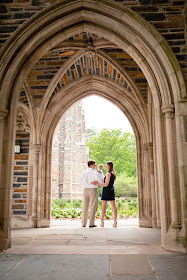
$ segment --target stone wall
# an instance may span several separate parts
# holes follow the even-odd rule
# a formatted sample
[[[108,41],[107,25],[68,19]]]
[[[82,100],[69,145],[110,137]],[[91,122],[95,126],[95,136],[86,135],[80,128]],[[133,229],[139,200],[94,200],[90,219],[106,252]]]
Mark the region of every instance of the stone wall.
[[[77,198],[81,197],[81,193],[79,187],[79,181],[81,172],[88,166],[86,164],[88,157],[86,153],[85,130],[85,121],[84,112],[82,108],[82,102],[78,102],[69,109],[63,116],[59,122],[55,131],[53,142],[52,172],[52,199],[65,198]]]
[[[165,39],[168,43],[175,54],[179,62],[187,81],[187,67],[186,65],[187,55],[185,27],[185,0],[117,0],[114,2],[117,2],[125,7],[129,8],[141,16],[147,21],[153,25],[157,30]],[[1,0],[0,7],[0,46],[2,46],[12,33],[28,19],[41,10],[45,8],[49,5],[53,3],[57,2],[57,0]]]
[[[20,152],[19,154],[15,154],[14,160],[14,164],[13,185],[13,200],[12,207],[13,215],[23,215],[27,214],[27,210],[28,182],[28,177],[29,145],[29,139],[30,133],[25,131],[23,127],[16,130],[16,137],[15,144],[21,146],[20,148]]]

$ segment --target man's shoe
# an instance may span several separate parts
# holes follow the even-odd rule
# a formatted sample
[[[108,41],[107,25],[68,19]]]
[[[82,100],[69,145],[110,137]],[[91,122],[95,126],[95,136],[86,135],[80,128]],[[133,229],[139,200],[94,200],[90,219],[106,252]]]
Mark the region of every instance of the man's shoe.
[[[81,227],[85,227],[87,226],[83,226]]]
[[[97,225],[93,225],[93,226],[90,225],[89,227],[97,227]]]

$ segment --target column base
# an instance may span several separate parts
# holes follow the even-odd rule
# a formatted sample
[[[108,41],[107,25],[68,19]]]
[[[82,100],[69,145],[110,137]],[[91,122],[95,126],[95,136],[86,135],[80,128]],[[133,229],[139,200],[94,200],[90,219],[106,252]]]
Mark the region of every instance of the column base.
[[[152,228],[157,228],[157,220],[156,216],[151,218],[152,222]]]
[[[167,251],[171,251],[183,253],[187,254],[187,247],[182,244],[181,242],[177,241],[172,241],[174,240],[168,241],[168,240],[164,242],[162,248],[163,246],[163,249]]]
[[[163,241],[162,246],[165,250],[173,251],[178,252],[187,253],[187,244],[185,241],[184,243],[184,238],[179,237],[179,233],[181,228],[181,224],[179,229],[179,224],[175,224],[171,224],[169,229]],[[177,226],[178,225],[178,228],[173,228],[173,226]]]
[[[152,228],[152,223],[151,219],[143,218],[139,218],[139,226],[141,227]]]
[[[37,228],[41,228],[50,227],[51,225],[51,221],[48,219],[42,219],[44,220],[37,221]]]
[[[0,251],[6,250],[11,247],[11,239],[6,239],[0,238]]]
[[[174,229],[181,229],[182,227],[182,225],[178,222],[172,222],[171,224],[171,228]]]
[[[11,227],[12,229],[16,229],[20,228],[21,229],[30,228],[34,228],[34,219],[30,216],[29,216],[13,215],[11,219]]]

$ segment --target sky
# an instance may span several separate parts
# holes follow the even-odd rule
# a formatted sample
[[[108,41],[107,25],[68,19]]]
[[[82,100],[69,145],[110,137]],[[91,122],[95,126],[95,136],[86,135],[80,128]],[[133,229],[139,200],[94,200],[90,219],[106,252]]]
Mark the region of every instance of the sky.
[[[133,133],[132,127],[131,126],[128,120],[121,110],[113,104],[105,99],[97,96],[91,96],[82,100],[83,107],[85,111],[85,115],[86,129],[89,128],[94,128],[98,131],[102,130],[103,128],[112,129],[116,129],[121,128],[123,132],[129,132]]]

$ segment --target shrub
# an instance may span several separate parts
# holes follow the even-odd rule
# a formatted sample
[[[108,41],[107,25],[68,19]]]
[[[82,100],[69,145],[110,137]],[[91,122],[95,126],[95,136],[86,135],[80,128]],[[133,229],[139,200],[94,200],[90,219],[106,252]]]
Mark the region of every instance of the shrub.
[[[69,200],[64,199],[64,200],[60,199],[58,200],[53,200],[52,203],[51,215],[56,218],[59,219],[76,218],[80,218],[80,217],[82,213],[82,200],[75,200],[72,202]],[[138,203],[136,198],[128,198],[126,199],[116,199],[116,204],[118,211],[118,216],[119,218],[130,217],[137,217],[138,213]],[[106,214],[104,218],[109,219],[113,218],[113,211],[110,202],[108,202],[107,205]],[[99,200],[98,205],[98,209],[96,215],[97,219],[101,217],[102,202],[103,201]],[[64,204],[64,207],[59,206]],[[75,207],[76,205],[81,207]]]
[[[124,197],[128,196],[133,197],[137,197],[137,178],[133,177],[128,177],[125,172],[118,175],[114,185],[115,187],[115,193],[116,197]]]

